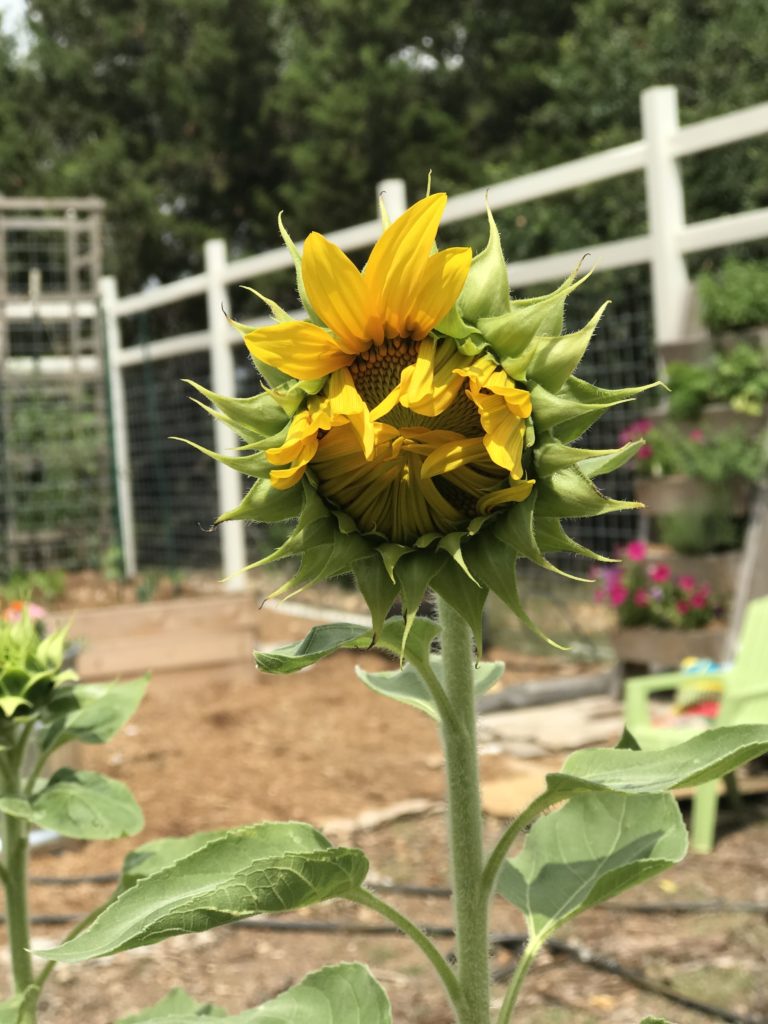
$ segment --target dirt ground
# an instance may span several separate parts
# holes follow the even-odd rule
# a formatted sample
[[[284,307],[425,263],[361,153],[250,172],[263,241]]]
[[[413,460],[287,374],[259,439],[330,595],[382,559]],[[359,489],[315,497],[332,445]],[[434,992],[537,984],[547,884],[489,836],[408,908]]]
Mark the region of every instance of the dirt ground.
[[[91,843],[33,855],[32,875],[64,879],[117,871],[126,852],[147,839],[268,820],[300,819],[339,832],[340,821],[417,797],[426,802],[420,814],[357,832],[352,839],[368,853],[376,880],[445,887],[446,861],[439,804],[443,791],[440,745],[432,723],[414,711],[372,694],[354,677],[354,664],[385,667],[378,655],[343,653],[289,678],[259,674],[248,665],[155,675],[144,703],[132,723],[109,746],[84,748],[82,767],[103,771],[128,783],[143,808],[147,825],[140,837],[108,843]],[[229,926],[85,964],[56,968],[41,1006],[41,1024],[107,1024],[153,1003],[175,985],[235,1012],[264,1001],[326,962],[367,961],[391,997],[396,1024],[450,1024],[451,1017],[428,964],[406,939],[396,935],[291,933]],[[678,993],[720,1006],[755,1022],[768,1020],[768,917],[755,913],[655,915],[609,909],[593,911],[562,931],[564,939],[672,986]],[[698,1024],[720,1018],[686,1008],[563,955],[546,952],[533,972],[521,1002],[519,1019],[527,1024],[638,1024],[644,1015],[657,1014],[679,1024]],[[615,902],[628,903],[685,900],[768,901],[768,824],[764,819],[722,836],[714,855],[688,858],[681,866]],[[109,886],[90,884],[32,886],[33,914],[84,914],[107,896]],[[371,911],[336,903],[285,916],[282,920],[372,926],[379,923]],[[448,924],[448,902],[437,897],[391,897],[424,925]],[[522,655],[513,661],[507,681],[549,674],[564,662]],[[263,613],[265,634],[293,640],[306,632],[307,624]],[[523,925],[518,913],[501,904],[495,911],[495,932],[519,932]],[[47,926],[35,928],[36,945],[59,942],[67,929]],[[494,779],[503,771],[503,762],[491,756],[483,758],[483,776]],[[497,949],[493,969],[503,973],[515,955]],[[491,818],[487,824],[490,839],[504,824]],[[505,988],[497,983],[494,993],[500,1003]],[[6,949],[0,966],[7,982]]]

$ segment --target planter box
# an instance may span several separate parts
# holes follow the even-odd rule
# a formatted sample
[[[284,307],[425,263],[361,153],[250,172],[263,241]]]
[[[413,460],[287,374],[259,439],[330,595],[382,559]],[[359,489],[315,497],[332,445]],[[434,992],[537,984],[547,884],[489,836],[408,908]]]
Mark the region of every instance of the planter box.
[[[614,636],[614,646],[619,660],[626,663],[647,666],[657,669],[677,668],[683,659],[690,656],[720,660],[726,633],[725,626],[718,623],[703,628],[686,630],[666,629],[651,626],[629,627],[620,628]]]
[[[700,511],[708,510],[721,511],[719,505],[723,498],[723,490],[703,481],[679,474],[655,478],[636,477],[634,481],[635,498],[646,506],[645,513],[653,516],[674,515],[687,512],[693,509]],[[740,484],[729,489],[726,497],[727,505],[724,511],[736,517],[747,515],[749,500],[749,486]]]
[[[703,407],[700,417],[697,421],[674,421],[683,431],[704,428],[719,431],[725,431],[738,428],[745,434],[749,436],[757,436],[768,424],[768,418],[766,414],[755,416],[734,410],[728,403],[710,403]],[[671,419],[667,402],[649,410],[646,414],[647,418],[656,424]]]

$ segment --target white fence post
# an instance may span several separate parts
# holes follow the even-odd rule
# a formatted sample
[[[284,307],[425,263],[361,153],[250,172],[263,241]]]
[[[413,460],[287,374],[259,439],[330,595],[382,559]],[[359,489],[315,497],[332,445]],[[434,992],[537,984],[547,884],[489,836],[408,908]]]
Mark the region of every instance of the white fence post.
[[[386,178],[376,184],[376,200],[382,199],[391,221],[396,219],[405,212],[408,206],[406,182],[400,178]]]
[[[649,233],[651,244],[650,264],[655,341],[658,348],[683,340],[688,322],[691,291],[685,260],[681,248],[681,239],[686,219],[682,177],[674,153],[675,138],[680,129],[677,87],[668,85],[648,87],[641,94],[641,124],[648,151],[645,172],[645,191]]]
[[[135,524],[130,458],[130,448],[125,385],[123,373],[119,359],[122,346],[122,338],[119,317],[117,313],[118,289],[117,279],[112,276],[104,276],[99,279],[98,290],[103,327],[108,380],[112,446],[115,471],[118,518],[124,572],[127,577],[134,577],[138,570]]]
[[[210,239],[204,243],[204,262],[206,277],[206,304],[209,344],[211,390],[226,396],[236,396],[235,362],[230,337],[231,330],[224,312],[228,304],[225,274],[228,259],[226,242],[221,239]],[[221,546],[222,571],[227,580],[227,590],[242,590],[245,586],[244,575],[238,572],[247,564],[244,522],[235,521],[222,524],[218,527]],[[243,497],[242,476],[234,470],[217,462],[216,467],[217,494],[219,511],[229,510],[239,504]],[[218,420],[214,418],[214,449],[220,452],[236,447],[240,442],[230,429]]]

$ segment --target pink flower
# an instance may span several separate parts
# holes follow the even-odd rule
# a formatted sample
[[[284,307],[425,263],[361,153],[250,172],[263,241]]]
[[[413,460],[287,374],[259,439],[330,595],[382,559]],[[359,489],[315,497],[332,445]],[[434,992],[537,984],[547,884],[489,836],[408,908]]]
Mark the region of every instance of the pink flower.
[[[609,593],[610,599],[612,604],[617,607],[623,604],[627,599],[629,592],[625,586],[619,583],[617,583],[611,587]]]
[[[652,426],[652,422],[648,419],[641,419],[631,423],[619,433],[619,440],[620,444],[624,445],[642,437],[645,432]]]
[[[595,601],[600,602],[604,600],[606,596],[606,591],[604,587],[597,587],[593,592],[593,596]]]
[[[706,608],[708,595],[702,591],[700,591],[691,596],[690,603],[691,607],[695,609],[702,609]]]
[[[676,608],[679,613],[683,615],[687,614],[690,610],[690,606],[688,601],[682,600],[678,600],[676,603]]]
[[[642,607],[647,606],[649,602],[649,596],[646,590],[640,587],[633,596],[633,602],[635,606]]]
[[[696,582],[693,577],[685,575],[678,578],[678,584],[681,590],[686,593],[690,593],[696,589]]]
[[[633,540],[626,545],[624,552],[627,559],[634,562],[641,562],[645,559],[647,552],[647,545],[644,541],[638,540]]]
[[[647,460],[653,457],[653,451],[652,446],[646,443],[641,446],[638,450],[636,454],[636,458],[643,460]]]
[[[701,443],[705,440],[705,436],[703,431],[699,428],[693,428],[689,434],[689,438],[695,442]]]
[[[670,579],[671,575],[670,567],[665,562],[658,565],[651,567],[649,571],[649,575],[653,582],[660,583],[665,583]]]

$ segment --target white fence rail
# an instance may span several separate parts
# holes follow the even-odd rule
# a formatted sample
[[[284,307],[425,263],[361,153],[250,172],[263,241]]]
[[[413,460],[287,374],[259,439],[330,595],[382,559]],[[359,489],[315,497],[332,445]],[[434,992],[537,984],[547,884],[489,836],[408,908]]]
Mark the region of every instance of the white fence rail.
[[[486,200],[493,211],[518,205],[631,173],[644,172],[648,233],[615,241],[586,240],[582,248],[508,264],[510,280],[517,288],[563,278],[588,250],[600,271],[647,264],[650,268],[655,342],[659,347],[681,340],[688,322],[691,290],[684,256],[701,251],[768,237],[768,207],[687,224],[680,158],[768,133],[768,102],[685,126],[679,124],[678,97],[675,86],[654,86],[641,93],[641,140],[449,198],[442,222],[458,222],[485,213]],[[121,298],[114,278],[102,278],[99,289],[109,363],[121,541],[127,574],[138,571],[124,374],[126,367],[208,350],[213,390],[226,394],[236,393],[233,345],[242,343],[237,333],[228,329],[220,309],[227,306],[227,285],[244,282],[292,266],[290,254],[282,247],[229,262],[226,241],[215,238],[204,245],[204,272]],[[207,330],[150,340],[141,346],[122,346],[121,319],[205,295]],[[243,523],[227,523],[220,528],[222,571],[229,578],[247,563]],[[351,251],[372,244],[380,235],[380,222],[374,220],[328,233],[330,240]],[[229,508],[241,499],[241,478],[233,471],[217,464],[218,508]],[[405,184],[397,178],[381,181],[376,192],[386,191],[389,214],[397,217],[407,206]],[[238,443],[231,433],[216,421],[215,444],[220,450]],[[234,576],[229,584],[233,589],[243,585],[242,576]]]

